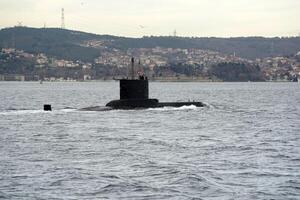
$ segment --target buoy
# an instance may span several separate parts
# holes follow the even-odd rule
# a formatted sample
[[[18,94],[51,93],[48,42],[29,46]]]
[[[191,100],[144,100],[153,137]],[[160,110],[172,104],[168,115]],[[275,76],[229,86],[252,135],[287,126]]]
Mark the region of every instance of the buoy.
[[[51,105],[49,104],[45,104],[44,107],[44,111],[52,111]]]

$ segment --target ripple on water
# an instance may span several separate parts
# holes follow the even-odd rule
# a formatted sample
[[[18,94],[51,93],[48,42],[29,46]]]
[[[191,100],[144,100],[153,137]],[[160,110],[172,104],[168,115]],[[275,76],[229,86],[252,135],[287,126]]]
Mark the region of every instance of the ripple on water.
[[[152,83],[151,88],[153,96],[158,95],[162,101],[170,101],[192,97],[207,102],[207,106],[200,108],[189,106],[178,108],[162,108],[130,111],[124,110],[116,110],[105,112],[83,112],[65,108],[80,108],[96,105],[104,105],[108,100],[117,98],[118,84],[113,82],[81,83],[54,83],[44,84],[26,83],[26,87],[21,83],[11,83],[3,82],[0,86],[0,93],[15,98],[1,98],[0,106],[0,198],[5,199],[223,199],[298,199],[300,195],[299,182],[300,178],[299,137],[300,110],[299,104],[300,94],[298,85],[287,83],[270,84],[266,83]],[[40,108],[45,100],[55,106],[54,112],[46,112],[40,109],[35,110],[31,108]],[[162,89],[169,92],[161,92]]]

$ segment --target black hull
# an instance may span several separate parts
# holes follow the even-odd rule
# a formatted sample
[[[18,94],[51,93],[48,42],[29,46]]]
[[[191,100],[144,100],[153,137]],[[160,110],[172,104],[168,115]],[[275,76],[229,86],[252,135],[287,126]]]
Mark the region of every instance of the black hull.
[[[156,99],[130,99],[125,100],[116,100],[109,102],[106,106],[111,108],[114,109],[142,109],[151,108],[170,107],[176,107],[189,106],[193,105],[197,107],[204,107],[205,105],[201,102],[160,102]]]
[[[158,103],[159,103],[157,99],[122,99],[120,100],[114,100],[106,104],[107,107],[110,107],[114,109],[129,109],[146,108],[153,108],[157,107]]]

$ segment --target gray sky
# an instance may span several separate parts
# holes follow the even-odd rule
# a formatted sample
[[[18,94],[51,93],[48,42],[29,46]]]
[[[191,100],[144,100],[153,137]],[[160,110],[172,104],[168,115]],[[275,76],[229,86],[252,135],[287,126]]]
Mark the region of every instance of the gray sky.
[[[125,36],[138,37],[145,35],[171,35],[176,28],[178,36],[219,36],[224,37],[247,36],[297,36],[300,32],[300,0],[0,0],[0,28],[15,26],[20,20],[23,25],[34,27],[43,27],[46,22],[46,27],[60,27],[61,21],[61,8],[65,8],[65,24],[68,29],[78,30],[100,34],[108,34]]]

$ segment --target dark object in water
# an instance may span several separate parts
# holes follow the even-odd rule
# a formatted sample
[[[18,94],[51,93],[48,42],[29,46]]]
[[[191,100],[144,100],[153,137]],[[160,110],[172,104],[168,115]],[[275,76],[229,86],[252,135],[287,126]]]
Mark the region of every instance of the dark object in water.
[[[198,107],[202,107],[205,105],[201,102],[164,102],[160,103],[158,99],[149,99],[149,85],[147,77],[141,76],[140,74],[139,79],[135,79],[134,74],[134,58],[131,59],[131,79],[120,79],[120,99],[111,101],[105,105],[113,109],[127,109],[148,108],[171,107],[180,107],[185,106],[194,105]]]
[[[121,79],[120,82],[120,100],[115,100],[111,101],[105,106],[110,107],[113,109],[129,109],[148,108],[171,107],[180,107],[185,106],[194,105],[198,107],[202,107],[205,105],[201,102],[161,102],[160,103],[158,99],[149,99],[148,97],[149,95],[148,80],[139,80]]]
[[[107,103],[105,107],[97,106],[93,107],[89,107],[80,109],[80,111],[105,111],[115,109],[144,109],[149,108],[172,107],[177,107],[188,106],[193,105],[197,107],[204,107],[205,105],[201,102],[161,102],[157,99],[149,99],[149,84],[148,79],[146,76],[139,74],[138,79],[135,79],[134,72],[135,74],[134,65],[134,58],[131,58],[131,64],[130,75],[131,79],[123,79],[119,80],[120,86],[120,99],[111,101]]]
[[[45,104],[44,107],[44,111],[52,111],[52,108],[50,104]]]
[[[292,82],[298,82],[298,78],[299,77],[295,76],[292,78]]]

